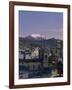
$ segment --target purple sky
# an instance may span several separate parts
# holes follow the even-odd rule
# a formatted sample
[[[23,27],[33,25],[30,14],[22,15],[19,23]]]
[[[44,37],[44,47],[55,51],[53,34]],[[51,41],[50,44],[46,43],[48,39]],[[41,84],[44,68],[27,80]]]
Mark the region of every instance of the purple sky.
[[[63,37],[63,13],[50,12],[46,12],[34,11],[24,11],[20,10],[19,13],[19,36],[22,37],[26,37],[32,34],[38,34],[43,35],[47,38],[55,38],[62,39]]]

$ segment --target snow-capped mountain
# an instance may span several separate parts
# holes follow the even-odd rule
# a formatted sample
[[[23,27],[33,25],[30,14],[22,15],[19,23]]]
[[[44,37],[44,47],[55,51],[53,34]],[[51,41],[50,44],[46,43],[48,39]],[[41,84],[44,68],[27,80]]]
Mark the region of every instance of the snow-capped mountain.
[[[32,34],[30,35],[34,38],[44,38],[44,36],[39,34]]]
[[[32,34],[26,37],[28,39],[40,40],[44,39],[46,38],[42,35],[38,34]]]

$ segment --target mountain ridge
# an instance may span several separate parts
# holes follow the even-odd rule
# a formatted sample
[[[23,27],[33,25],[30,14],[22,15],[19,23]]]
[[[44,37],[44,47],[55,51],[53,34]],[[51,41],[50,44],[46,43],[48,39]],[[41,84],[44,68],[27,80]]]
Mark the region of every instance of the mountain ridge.
[[[36,39],[30,36],[26,37],[25,38],[23,37],[19,37],[19,44],[20,48],[22,46],[28,46],[26,47],[32,46],[30,47],[34,46],[32,47],[38,47],[36,46],[41,47],[43,45],[44,47],[44,45],[49,48],[55,48],[56,46],[56,41],[59,40],[60,41],[62,46],[63,46],[63,41],[58,39],[52,38],[48,39],[40,38],[42,39],[36,38]]]

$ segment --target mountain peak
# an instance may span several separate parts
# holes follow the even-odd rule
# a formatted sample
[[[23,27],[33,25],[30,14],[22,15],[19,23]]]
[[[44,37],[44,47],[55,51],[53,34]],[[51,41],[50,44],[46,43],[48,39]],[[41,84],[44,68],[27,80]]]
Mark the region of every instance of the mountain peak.
[[[38,34],[30,34],[32,35],[29,35],[35,39],[43,39],[46,38],[42,35]]]

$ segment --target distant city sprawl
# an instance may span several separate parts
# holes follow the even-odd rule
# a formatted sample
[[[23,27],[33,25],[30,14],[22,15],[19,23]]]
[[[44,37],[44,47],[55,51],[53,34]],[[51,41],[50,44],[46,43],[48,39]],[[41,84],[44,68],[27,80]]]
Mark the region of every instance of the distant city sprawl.
[[[24,38],[20,37],[19,38],[19,77],[20,79],[31,78],[40,78],[49,77],[47,78],[52,77],[62,77],[63,75],[63,41],[58,39],[50,38],[52,39],[39,38],[41,37],[37,38],[34,38],[30,36]]]

